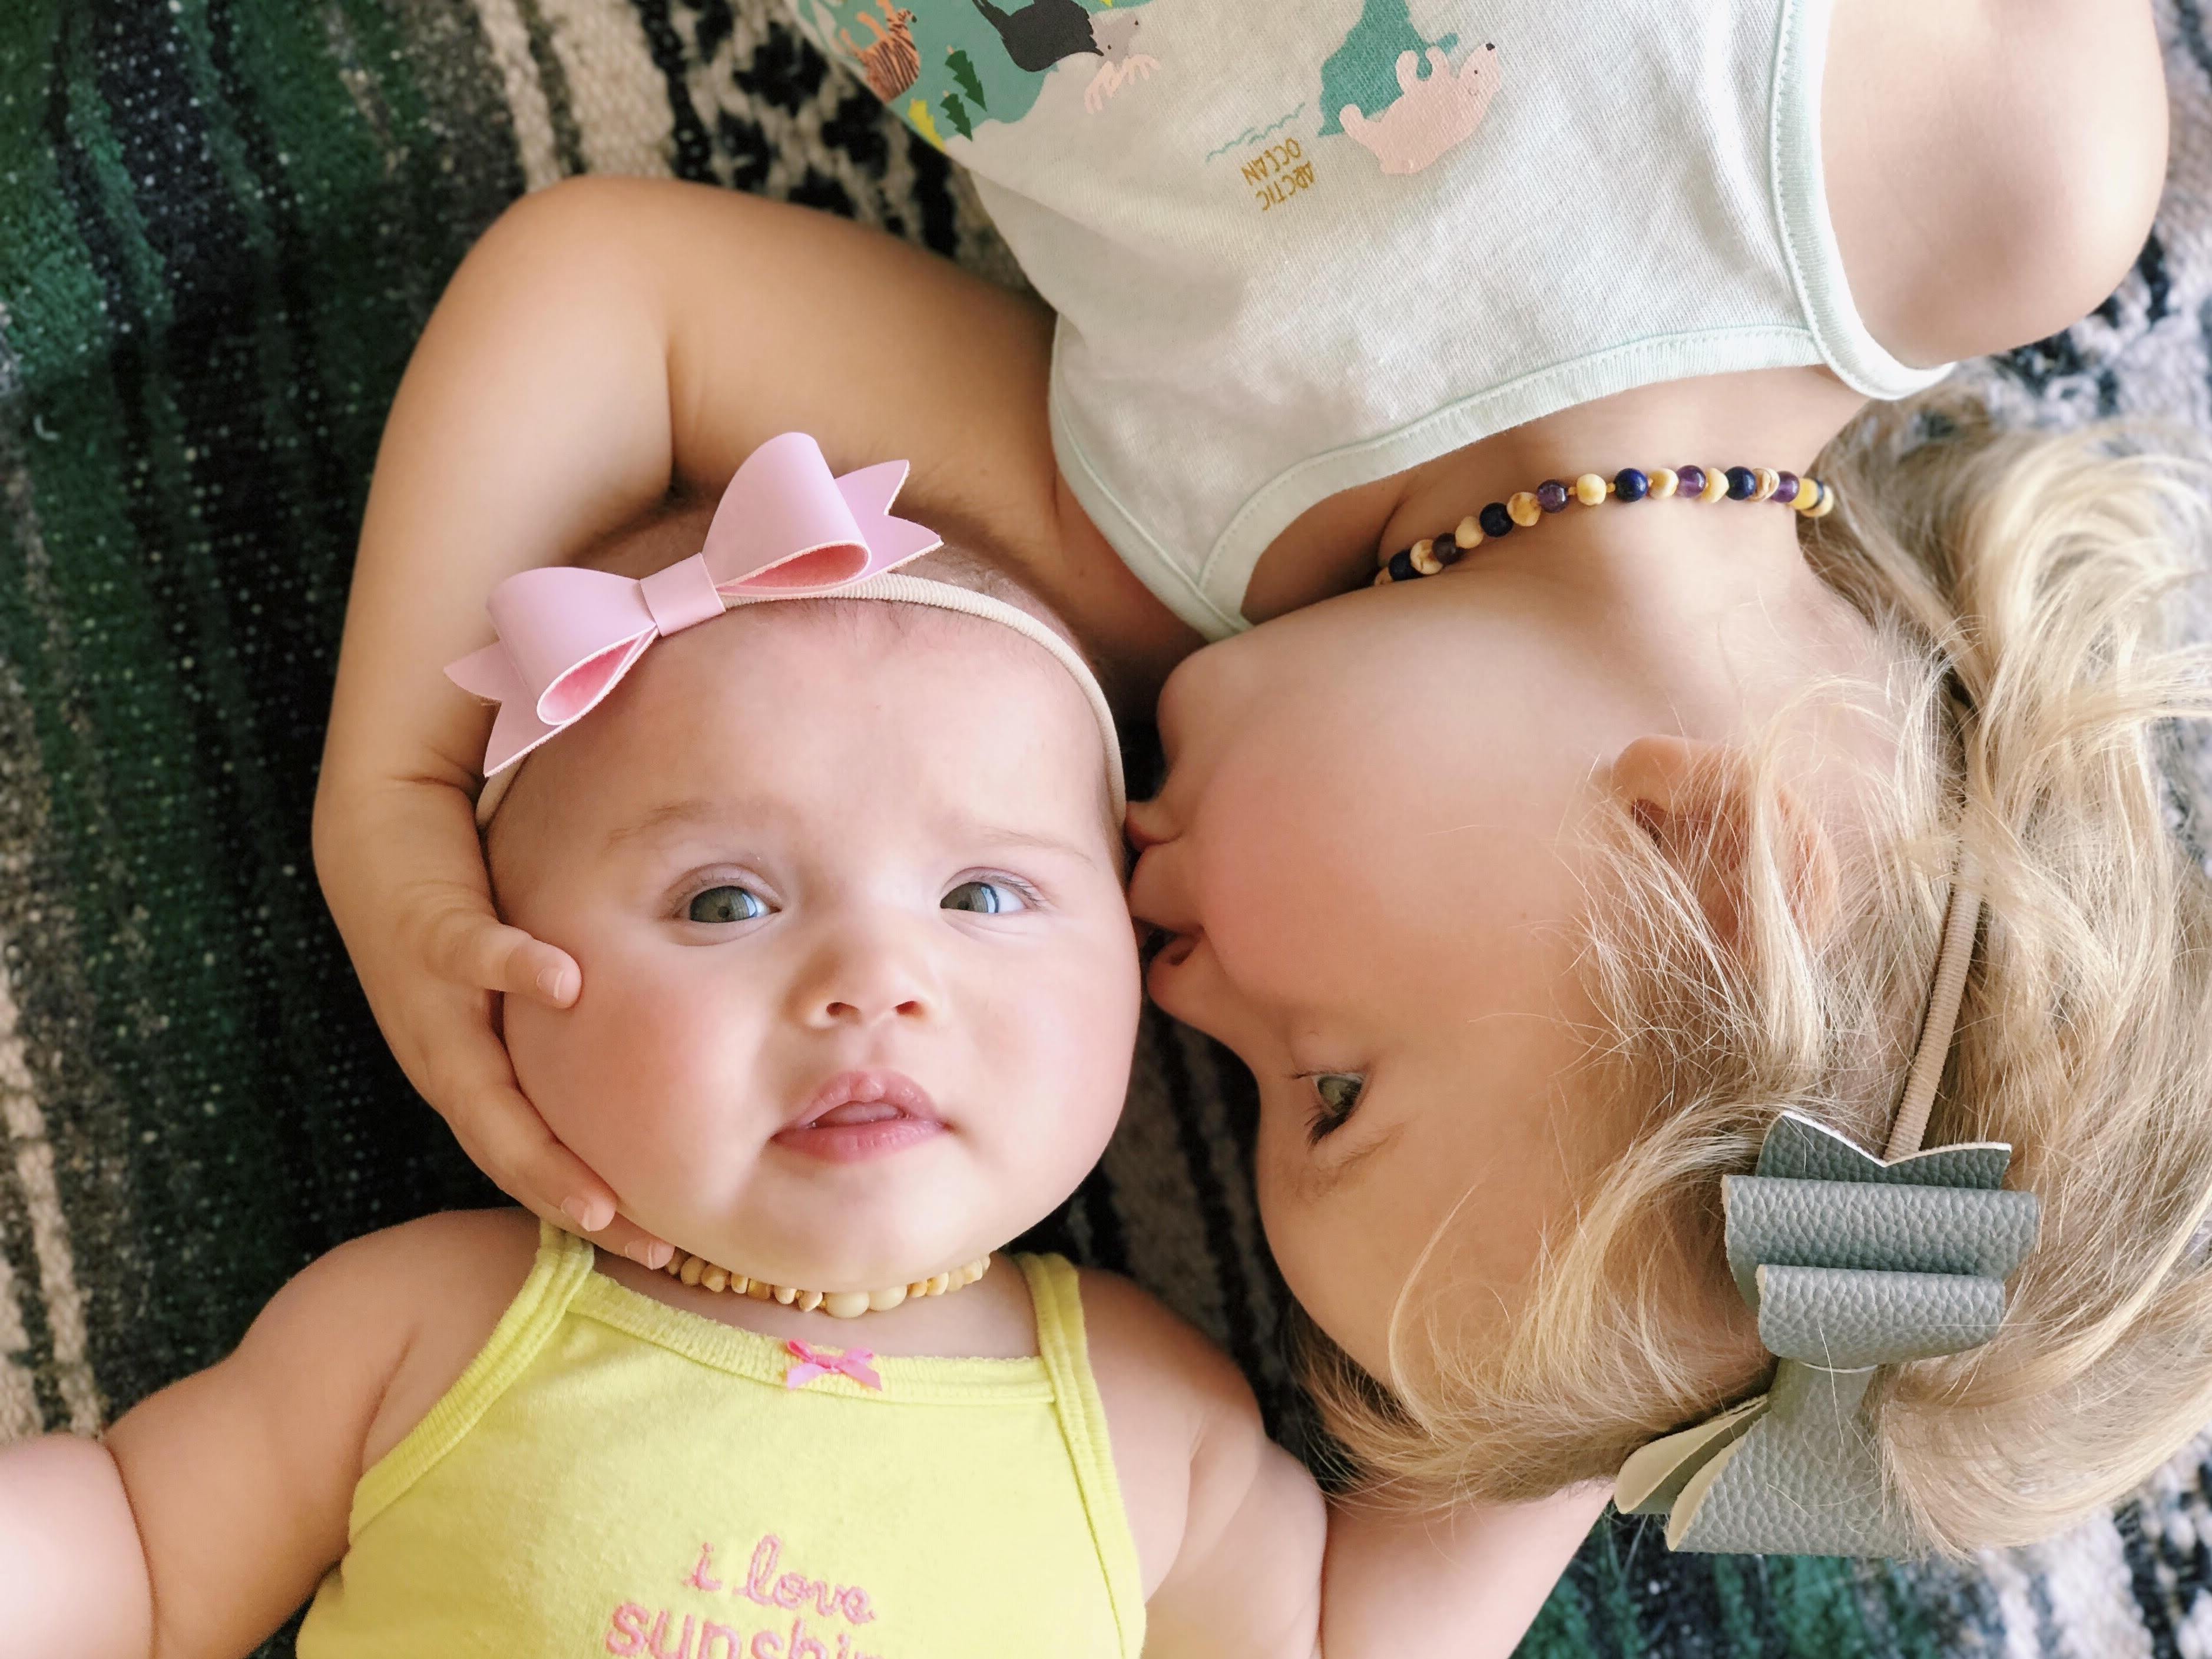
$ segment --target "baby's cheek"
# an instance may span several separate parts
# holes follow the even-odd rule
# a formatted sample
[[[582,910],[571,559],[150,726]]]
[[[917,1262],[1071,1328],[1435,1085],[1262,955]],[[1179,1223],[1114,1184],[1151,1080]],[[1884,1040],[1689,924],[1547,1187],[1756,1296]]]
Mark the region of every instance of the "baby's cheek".
[[[1058,1128],[1036,1143],[1041,1153],[1055,1164],[1073,1161],[1078,1178],[1109,1139],[1123,1106],[1143,994],[1133,944],[1123,945],[1124,925],[1068,953],[1065,961],[1024,976],[1022,1000],[1003,1006],[1008,1017],[987,1045],[995,1050],[993,1064],[1021,1098],[1054,1103]]]
[[[508,1041],[520,1084],[556,1135],[619,1191],[658,1176],[666,1164],[687,1157],[704,1129],[701,1114],[730,1092],[714,1073],[722,1048],[712,1039],[712,1018],[680,985],[641,983],[624,974],[587,975],[586,994],[567,1012],[516,1006],[508,1013]]]

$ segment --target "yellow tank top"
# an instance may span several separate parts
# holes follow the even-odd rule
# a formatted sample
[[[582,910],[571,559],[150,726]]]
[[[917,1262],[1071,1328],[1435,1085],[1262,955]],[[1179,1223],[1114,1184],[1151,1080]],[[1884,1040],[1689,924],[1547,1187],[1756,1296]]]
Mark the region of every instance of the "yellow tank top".
[[[323,1582],[297,1643],[301,1659],[617,1655],[663,1659],[973,1659],[993,1654],[1139,1658],[1146,1627],[1140,1575],[1087,1354],[1075,1271],[1059,1256],[1015,1257],[1034,1298],[1040,1354],[1018,1359],[860,1358],[854,1349],[816,1355],[845,1368],[821,1371],[781,1342],[664,1306],[596,1272],[590,1244],[547,1227],[531,1275],[482,1352],[417,1427],[363,1475],[352,1500],[347,1554]]]

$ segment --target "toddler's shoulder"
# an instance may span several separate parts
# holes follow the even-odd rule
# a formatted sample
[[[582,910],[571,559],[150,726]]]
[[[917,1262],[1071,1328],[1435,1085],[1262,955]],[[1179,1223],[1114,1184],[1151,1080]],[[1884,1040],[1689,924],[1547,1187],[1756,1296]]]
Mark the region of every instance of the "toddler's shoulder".
[[[1929,363],[2000,350],[2049,336],[2087,314],[2111,294],[2142,250],[2163,184],[2167,139],[2164,73],[2149,0],[2057,0],[2029,7],[1985,0],[1931,7],[1918,0],[1858,0],[1835,8],[1824,92],[1823,148],[1830,208],[1856,304],[1877,339],[1907,362]]]

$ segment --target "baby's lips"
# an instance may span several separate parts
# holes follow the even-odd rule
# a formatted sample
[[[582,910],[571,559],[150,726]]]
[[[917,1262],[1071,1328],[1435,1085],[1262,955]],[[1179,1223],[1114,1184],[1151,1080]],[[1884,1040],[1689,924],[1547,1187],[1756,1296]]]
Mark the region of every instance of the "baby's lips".
[[[847,1070],[830,1078],[786,1123],[787,1130],[811,1127],[830,1115],[854,1107],[888,1106],[896,1115],[942,1123],[943,1118],[927,1091],[908,1076],[892,1069],[878,1067]],[[866,1121],[881,1121],[882,1114]]]
[[[924,1089],[901,1073],[877,1068],[842,1073],[829,1080],[773,1139],[784,1149],[836,1164],[855,1164],[888,1157],[933,1139],[949,1127]]]

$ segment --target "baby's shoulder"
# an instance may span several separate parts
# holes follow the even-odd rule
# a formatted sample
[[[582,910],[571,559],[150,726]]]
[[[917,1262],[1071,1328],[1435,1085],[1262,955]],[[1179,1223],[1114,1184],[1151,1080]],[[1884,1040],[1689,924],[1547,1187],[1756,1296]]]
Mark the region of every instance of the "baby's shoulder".
[[[1105,1416],[1115,1471],[1139,1554],[1147,1596],[1164,1581],[1181,1553],[1199,1487],[1224,1450],[1255,1457],[1264,1455],[1266,1436],[1252,1389],[1226,1354],[1188,1322],[1136,1285],[1114,1273],[1086,1268],[1079,1273],[1090,1363]]]
[[[257,1316],[234,1353],[214,1370],[248,1390],[266,1387],[286,1409],[297,1405],[312,1438],[366,1469],[428,1412],[483,1346],[528,1276],[537,1247],[537,1222],[518,1211],[441,1213],[347,1242],[310,1263],[282,1288]]]
[[[388,1332],[392,1368],[363,1449],[363,1468],[368,1468],[408,1433],[453,1385],[487,1341],[527,1279],[538,1249],[539,1228],[536,1218],[519,1209],[436,1212],[349,1242],[311,1265],[295,1285],[314,1287],[317,1296]]]
[[[1113,1458],[1141,1566],[1146,1601],[1164,1627],[1182,1632],[1200,1647],[1225,1639],[1239,1652],[1313,1652],[1326,1529],[1322,1498],[1308,1472],[1268,1437],[1250,1386],[1225,1353],[1148,1294],[1112,1274],[1085,1271],[1080,1279],[1093,1369],[1113,1439]]]
[[[1154,1296],[1118,1273],[1085,1267],[1078,1271],[1091,1363],[1103,1395],[1123,1389],[1141,1399],[1150,1427],[1186,1444],[1204,1432],[1209,1419],[1224,1415],[1259,1420],[1256,1402],[1243,1376],[1222,1349]]]

